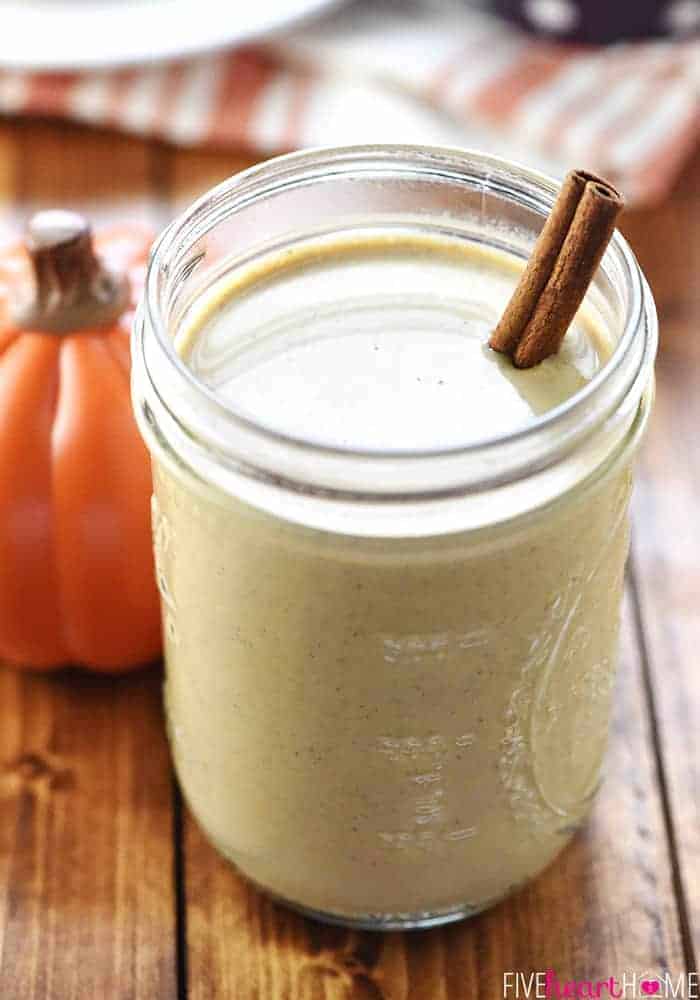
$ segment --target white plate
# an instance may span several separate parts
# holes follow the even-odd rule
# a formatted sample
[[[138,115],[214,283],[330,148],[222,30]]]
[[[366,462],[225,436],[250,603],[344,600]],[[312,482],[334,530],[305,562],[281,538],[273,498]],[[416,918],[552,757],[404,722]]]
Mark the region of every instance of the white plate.
[[[0,67],[36,70],[63,70],[108,67],[158,59],[176,58],[230,46],[264,34],[336,4],[340,0],[0,0]]]

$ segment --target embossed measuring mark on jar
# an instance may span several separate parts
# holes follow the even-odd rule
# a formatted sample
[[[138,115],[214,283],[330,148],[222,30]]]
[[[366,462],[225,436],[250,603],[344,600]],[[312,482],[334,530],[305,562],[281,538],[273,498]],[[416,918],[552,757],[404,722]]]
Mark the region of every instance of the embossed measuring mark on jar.
[[[441,661],[467,650],[486,646],[490,638],[490,629],[476,626],[458,630],[447,630],[428,633],[417,633],[397,635],[387,634],[380,636],[384,662],[400,665],[411,665]]]
[[[166,570],[167,557],[170,549],[172,534],[170,524],[162,510],[154,493],[151,498],[151,512],[155,567],[157,584],[162,600],[164,624],[166,635],[170,643],[176,645],[179,639],[175,623],[176,605],[167,579]]]
[[[476,826],[450,821],[447,809],[447,788],[445,776],[445,766],[453,755],[460,755],[475,743],[474,733],[465,733],[451,740],[437,733],[426,736],[379,737],[376,750],[397,766],[399,784],[404,787],[406,819],[402,829],[379,832],[379,838],[387,847],[400,849],[409,847],[431,850],[441,843],[471,839],[477,832]]]

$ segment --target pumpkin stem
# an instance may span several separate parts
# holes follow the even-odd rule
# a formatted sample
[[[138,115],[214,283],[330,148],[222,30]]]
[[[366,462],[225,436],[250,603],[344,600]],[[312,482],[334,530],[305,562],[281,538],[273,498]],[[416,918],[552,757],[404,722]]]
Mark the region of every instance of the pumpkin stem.
[[[86,219],[75,211],[49,210],[37,213],[29,221],[26,244],[34,271],[35,285],[33,298],[18,307],[14,317],[17,325],[24,328],[57,333],[70,332],[107,325],[115,322],[128,304],[129,292],[126,276],[109,268],[95,255],[90,227]]]

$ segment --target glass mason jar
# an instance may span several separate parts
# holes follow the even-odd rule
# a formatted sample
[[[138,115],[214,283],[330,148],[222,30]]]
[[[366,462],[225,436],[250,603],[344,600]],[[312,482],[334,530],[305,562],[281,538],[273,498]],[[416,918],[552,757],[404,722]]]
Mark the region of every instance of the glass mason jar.
[[[166,647],[165,699],[171,745],[181,786],[192,811],[216,847],[256,884],[299,909],[326,920],[373,929],[427,926],[476,913],[530,879],[552,860],[583,820],[596,789],[607,736],[628,528],[632,461],[650,412],[657,331],[652,295],[626,242],[616,233],[586,299],[616,344],[609,360],[583,389],[521,430],[452,447],[406,451],[331,446],[264,426],[204,386],[177,354],[172,339],[194,316],[214,281],[306,238],[397,225],[486,245],[525,259],[557,192],[555,183],[532,171],[480,153],[434,148],[374,146],[305,152],[279,158],[243,172],[210,191],[165,230],[154,249],[133,339],[133,395],[137,419],[152,455],[154,472],[153,524]]]

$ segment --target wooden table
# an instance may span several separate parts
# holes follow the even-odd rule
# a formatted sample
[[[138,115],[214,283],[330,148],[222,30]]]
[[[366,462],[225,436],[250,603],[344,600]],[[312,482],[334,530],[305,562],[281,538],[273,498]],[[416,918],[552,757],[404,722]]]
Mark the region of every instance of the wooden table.
[[[605,783],[590,822],[548,871],[526,890],[476,919],[433,932],[379,935],[322,927],[280,908],[251,889],[214,853],[184,809],[172,777],[160,708],[160,675],[157,669],[118,679],[101,679],[75,672],[46,677],[0,671],[0,996],[4,1000],[158,1000],[162,998],[292,1000],[494,1000],[503,996],[503,973],[555,969],[561,979],[597,980],[629,972],[682,972],[697,968],[700,930],[700,530],[700,161],[698,156],[664,206],[628,215],[625,227],[658,296],[662,330],[656,414],[639,466],[620,681]],[[160,145],[53,123],[0,123],[0,236],[17,228],[32,209],[57,204],[87,209],[97,221],[126,214],[160,225],[195,194],[242,165],[236,155],[175,152]]]

